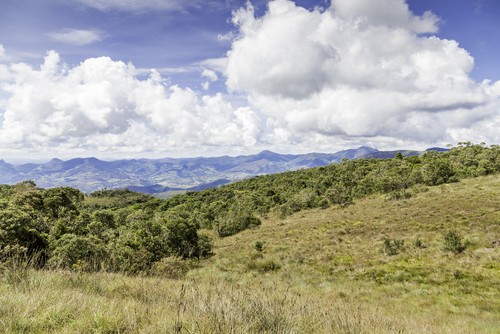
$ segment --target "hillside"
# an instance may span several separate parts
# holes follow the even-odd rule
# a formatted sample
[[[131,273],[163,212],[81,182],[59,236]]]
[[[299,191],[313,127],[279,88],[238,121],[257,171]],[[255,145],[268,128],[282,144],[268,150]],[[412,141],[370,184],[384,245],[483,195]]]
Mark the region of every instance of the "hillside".
[[[263,219],[270,215],[285,218],[297,212],[313,208],[347,207],[367,197],[379,194],[395,200],[412,198],[431,186],[454,182],[467,178],[498,173],[500,169],[500,155],[498,146],[471,145],[467,143],[444,153],[428,152],[421,156],[404,156],[400,154],[392,159],[364,159],[348,160],[327,166],[256,177],[216,188],[187,193],[164,200],[126,190],[102,190],[86,195],[74,188],[62,187],[43,189],[30,180],[13,185],[0,185],[0,261],[16,256],[39,256],[38,265],[42,267],[71,269],[76,267],[90,271],[104,270],[134,274],[155,272],[165,258],[180,257],[183,261],[200,259],[211,256],[212,238],[205,231],[213,232],[218,237],[226,237],[260,225]]]
[[[330,154],[320,153],[314,153],[294,155],[264,151],[254,155],[232,157],[226,156],[218,157],[146,159],[104,161],[94,158],[78,158],[65,161],[58,159],[53,159],[47,163],[37,164],[31,163],[19,165],[12,165],[0,159],[0,184],[13,184],[27,180],[33,180],[39,187],[47,188],[65,186],[76,188],[83,192],[89,193],[101,189],[116,189],[127,188],[134,191],[152,194],[164,193],[165,197],[181,191],[196,191],[219,186],[234,181],[254,176],[328,165],[339,162],[343,159],[352,159],[365,157],[392,158],[397,152],[401,152],[405,155],[419,155],[425,152],[409,151],[380,151],[366,146]]]
[[[235,281],[253,286],[261,282],[277,282],[282,288],[287,287],[298,293],[314,293],[321,307],[339,303],[353,304],[362,309],[377,310],[382,318],[393,320],[394,332],[399,328],[412,333],[494,333],[500,330],[500,175],[494,175],[430,188],[410,199],[394,200],[378,195],[362,200],[346,208],[333,208],[302,211],[284,219],[274,216],[265,219],[259,228],[248,230],[231,237],[216,240],[215,254],[202,269],[190,273],[189,277],[199,280],[208,278]],[[446,250],[445,236],[451,231],[455,231],[466,248],[461,252]],[[395,246],[394,241],[402,243],[400,247]],[[371,332],[367,327],[362,332]]]
[[[89,274],[79,271],[35,271],[20,264],[4,267],[0,277],[0,332],[61,333],[98,332],[117,333],[447,333],[498,333],[500,329],[500,176],[496,174],[427,188],[407,199],[390,199],[387,195],[375,194],[346,207],[305,210],[281,219],[272,213],[260,226],[229,237],[215,239],[214,256],[187,268],[173,262],[164,268],[163,277],[178,277],[174,279],[158,277],[133,277],[110,273]],[[456,253],[446,249],[445,235],[455,230],[465,250]],[[394,247],[396,239],[402,246]]]

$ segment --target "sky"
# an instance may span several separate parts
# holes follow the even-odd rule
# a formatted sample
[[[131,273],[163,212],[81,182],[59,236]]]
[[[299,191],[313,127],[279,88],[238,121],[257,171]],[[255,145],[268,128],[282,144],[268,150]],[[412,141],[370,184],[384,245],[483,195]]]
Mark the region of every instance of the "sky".
[[[366,145],[382,149],[422,149],[467,141],[500,144],[500,2],[496,0],[252,0],[0,0],[0,158],[10,162],[94,156],[103,159],[179,157],[251,154],[266,149],[284,153],[329,152]]]

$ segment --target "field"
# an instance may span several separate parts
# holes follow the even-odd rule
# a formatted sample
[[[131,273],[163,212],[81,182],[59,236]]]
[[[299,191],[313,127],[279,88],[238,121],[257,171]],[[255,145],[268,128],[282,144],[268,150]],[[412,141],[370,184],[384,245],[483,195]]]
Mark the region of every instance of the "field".
[[[302,211],[281,220],[272,214],[262,219],[262,226],[225,238],[216,238],[213,257],[191,265],[191,269],[185,276],[179,267],[179,279],[160,277],[132,276],[103,272],[93,274],[75,271],[37,271],[22,261],[13,261],[3,266],[0,276],[0,332],[4,333],[500,333],[500,178],[499,174],[433,187],[422,187],[408,199],[392,200],[386,195],[371,196],[344,208],[337,207]],[[172,276],[173,266],[167,276]]]

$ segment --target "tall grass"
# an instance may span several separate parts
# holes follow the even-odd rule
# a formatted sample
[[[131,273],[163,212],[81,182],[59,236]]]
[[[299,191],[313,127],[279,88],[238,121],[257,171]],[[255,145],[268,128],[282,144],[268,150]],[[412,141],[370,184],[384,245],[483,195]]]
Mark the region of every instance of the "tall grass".
[[[11,289],[4,284],[0,291],[0,332],[9,333],[364,333],[377,332],[398,333],[408,331],[411,320],[382,314],[362,304],[338,298],[335,294],[320,295],[311,291],[307,293],[284,287],[276,281],[262,285],[243,285],[233,282],[217,281],[177,281],[153,278],[126,277],[115,274],[97,274],[30,271],[28,281],[37,280],[37,285],[23,284],[23,289]],[[426,325],[417,325],[421,332],[426,332]]]

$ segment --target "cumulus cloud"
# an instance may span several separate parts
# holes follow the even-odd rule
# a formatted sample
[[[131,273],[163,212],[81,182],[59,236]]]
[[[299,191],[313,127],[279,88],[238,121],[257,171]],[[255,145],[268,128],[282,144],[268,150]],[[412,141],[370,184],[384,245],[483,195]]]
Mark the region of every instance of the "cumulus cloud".
[[[62,31],[49,34],[52,39],[58,42],[76,45],[82,46],[101,41],[104,40],[103,33],[97,30],[68,29]]]
[[[133,65],[113,60],[107,57],[91,58],[74,67],[66,66],[55,51],[49,51],[39,69],[23,63],[10,64],[8,68],[10,80],[4,80],[1,87],[7,96],[1,105],[4,109],[0,122],[0,146],[11,149],[20,148],[35,150],[52,147],[56,150],[76,150],[84,148],[96,151],[122,151],[133,152],[138,150],[149,151],[206,146],[252,146],[257,142],[260,134],[260,118],[248,107],[235,108],[220,94],[205,97],[190,89],[167,84],[158,72],[152,71],[149,77],[143,80],[138,79],[136,69]]]
[[[334,0],[328,8],[308,10],[289,0],[272,0],[263,16],[257,17],[251,3],[233,13],[232,20],[236,27],[226,57],[211,59],[184,67],[181,71],[201,76],[204,91],[223,74],[228,92],[209,94],[173,84],[162,74],[177,73],[179,69],[144,70],[106,57],[90,58],[75,66],[65,65],[56,51],[49,51],[38,68],[22,63],[11,63],[0,45],[0,146],[4,152],[17,150],[83,152],[87,150],[106,152],[226,152],[231,148],[265,147],[280,151],[327,151],[364,144],[382,148],[406,147],[417,148],[466,141],[496,143],[500,142],[500,82],[475,82],[469,75],[474,66],[474,58],[455,41],[438,38],[433,35],[439,28],[439,20],[433,13],[413,14],[403,0]],[[178,1],[121,1],[79,0],[98,9],[132,10],[138,6],[185,6]]]
[[[496,124],[498,118],[499,94],[492,89],[492,83],[477,83],[468,76],[474,65],[473,57],[455,41],[437,38],[431,34],[438,30],[439,20],[434,14],[427,12],[420,16],[413,14],[403,0],[334,0],[329,8],[309,11],[288,0],[269,1],[267,12],[261,17],[256,17],[252,3],[233,13],[233,21],[240,33],[227,53],[226,84],[231,91],[247,94],[250,105],[264,114],[271,127],[267,137],[270,141],[279,140],[303,142],[307,138],[316,138],[319,142],[326,138],[342,139],[357,138],[366,142],[373,139],[409,142],[432,143],[470,139],[476,129],[482,129],[489,124]],[[498,134],[491,134],[489,142],[498,142]],[[466,138],[458,138],[458,134],[467,134]]]
[[[401,0],[373,0],[369,1],[363,0],[333,0],[333,8],[339,15],[345,19],[350,19],[362,24],[366,24],[372,26],[387,26],[393,28],[400,28],[418,33],[435,33],[439,30],[437,25],[439,20],[432,12],[428,11],[421,16],[416,16],[411,13],[407,4]]]

